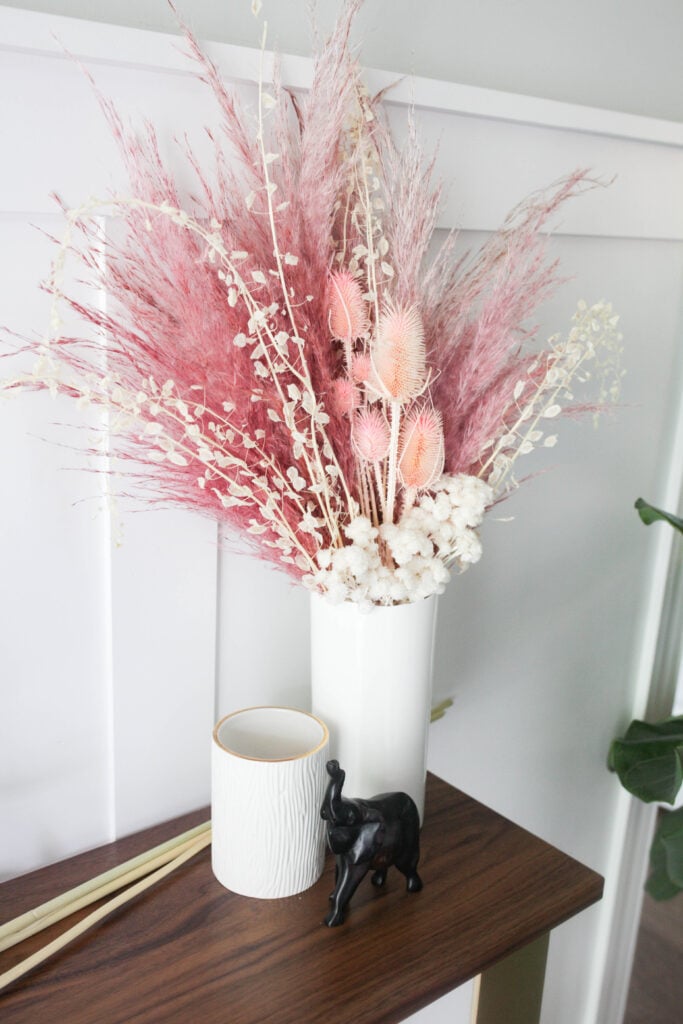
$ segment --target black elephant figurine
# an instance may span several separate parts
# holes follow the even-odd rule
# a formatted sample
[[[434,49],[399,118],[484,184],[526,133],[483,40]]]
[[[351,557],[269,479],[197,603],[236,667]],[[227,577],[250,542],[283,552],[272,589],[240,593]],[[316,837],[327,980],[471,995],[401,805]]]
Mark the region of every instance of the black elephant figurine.
[[[419,815],[415,803],[408,794],[401,792],[382,794],[369,799],[346,799],[340,795],[346,774],[335,759],[326,763],[330,779],[321,810],[321,817],[327,821],[327,842],[336,859],[335,888],[330,897],[331,908],[324,922],[329,926],[336,926],[343,922],[347,905],[368,870],[373,869],[372,884],[379,887],[384,884],[388,867],[393,865],[406,876],[408,892],[419,892],[422,888],[422,882],[416,870],[419,859]]]

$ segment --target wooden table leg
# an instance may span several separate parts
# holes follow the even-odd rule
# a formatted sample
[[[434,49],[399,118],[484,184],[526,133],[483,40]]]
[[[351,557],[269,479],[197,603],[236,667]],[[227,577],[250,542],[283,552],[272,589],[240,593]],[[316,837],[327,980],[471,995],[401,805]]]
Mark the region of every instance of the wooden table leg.
[[[507,957],[482,973],[476,980],[472,1006],[471,1024],[539,1024],[549,938],[549,932],[540,938]]]

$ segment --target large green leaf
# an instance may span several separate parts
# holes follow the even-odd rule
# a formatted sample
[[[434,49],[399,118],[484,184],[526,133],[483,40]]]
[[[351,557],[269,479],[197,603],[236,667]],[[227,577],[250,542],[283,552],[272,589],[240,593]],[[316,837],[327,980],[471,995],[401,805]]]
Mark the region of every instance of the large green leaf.
[[[683,532],[683,520],[677,517],[672,514],[657,508],[644,501],[644,499],[640,498],[635,502],[635,507],[638,511],[640,518],[647,526],[656,521],[665,521],[681,532]]]
[[[668,812],[663,815],[654,837],[650,853],[651,873],[646,884],[646,890],[654,899],[661,900],[670,898],[683,889],[683,807],[672,812]]]
[[[632,722],[624,736],[615,740],[611,745],[608,757],[609,770],[616,772],[623,786],[634,795],[646,802],[659,801],[673,803],[683,781],[683,716],[677,716],[659,723],[651,724],[636,720]]]

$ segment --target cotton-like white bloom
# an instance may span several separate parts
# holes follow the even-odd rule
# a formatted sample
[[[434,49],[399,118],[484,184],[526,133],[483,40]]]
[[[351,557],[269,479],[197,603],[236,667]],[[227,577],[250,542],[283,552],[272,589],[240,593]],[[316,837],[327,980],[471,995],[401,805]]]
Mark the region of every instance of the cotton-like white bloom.
[[[480,539],[474,531],[469,531],[463,534],[458,543],[457,550],[457,555],[461,562],[468,564],[473,564],[479,561],[482,551]]]
[[[373,527],[370,519],[364,516],[357,516],[344,528],[344,532],[348,539],[359,544],[364,545],[373,540],[377,535],[377,529]]]
[[[450,565],[455,561],[462,570],[480,559],[482,546],[475,528],[480,525],[487,507],[493,500],[493,491],[488,484],[476,478],[464,475],[444,476],[412,506],[405,510],[398,523],[383,523],[376,529],[368,517],[358,515],[345,526],[344,531],[348,544],[318,552],[317,559],[320,571],[308,580],[308,585],[325,591],[333,602],[351,601],[363,608],[373,605],[401,604],[442,593],[450,578]]]

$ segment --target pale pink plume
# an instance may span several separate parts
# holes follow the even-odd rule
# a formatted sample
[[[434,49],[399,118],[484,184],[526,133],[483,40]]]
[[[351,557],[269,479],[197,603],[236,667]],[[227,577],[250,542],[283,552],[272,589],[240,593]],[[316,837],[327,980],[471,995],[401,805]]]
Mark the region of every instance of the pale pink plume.
[[[444,438],[441,415],[432,408],[426,407],[409,412],[403,426],[399,459],[399,476],[404,487],[419,490],[430,487],[441,475],[444,465]]]
[[[368,319],[365,301],[362,296],[362,290],[358,282],[349,271],[339,271],[331,274],[329,287],[330,327],[333,337],[340,339],[357,339],[366,333],[368,329]]]
[[[376,463],[384,459],[388,453],[390,441],[390,433],[389,426],[382,412],[375,408],[360,411],[355,418],[354,437],[354,445],[359,455],[367,462]]]
[[[381,315],[376,338],[372,350],[372,362],[375,376],[382,392],[393,401],[402,403],[416,397],[423,391],[426,380],[426,357],[424,329],[421,317],[415,306],[405,307],[388,303]]]

